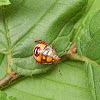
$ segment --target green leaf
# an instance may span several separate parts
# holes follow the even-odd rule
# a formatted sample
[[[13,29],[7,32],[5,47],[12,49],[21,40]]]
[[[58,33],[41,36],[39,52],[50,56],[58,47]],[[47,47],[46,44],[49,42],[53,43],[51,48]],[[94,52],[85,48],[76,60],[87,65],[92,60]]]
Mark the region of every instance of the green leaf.
[[[90,18],[88,18],[84,24],[82,26],[79,32],[80,34],[78,37],[78,46],[79,50],[78,48],[79,53],[81,53],[81,55],[86,56],[91,59],[95,61],[98,61],[99,64],[100,58],[100,11],[99,11],[95,13],[95,15]]]
[[[31,76],[34,74],[34,77],[28,77],[25,79],[4,90],[9,95],[11,95],[15,97],[19,100],[76,100],[100,100],[100,67],[99,52],[100,45],[99,47],[100,42],[99,35],[100,35],[99,30],[100,9],[99,4],[100,6],[100,0],[89,0],[87,3],[87,0],[49,0],[29,0],[25,1],[19,0],[16,1],[12,0],[11,3],[12,5],[5,7],[0,11],[1,16],[0,17],[0,51],[4,55],[0,54],[0,63],[1,61],[0,68],[1,68],[0,72],[0,76],[7,71],[4,71],[10,67],[17,73],[22,75]],[[62,76],[60,75],[56,64],[49,65],[45,65],[37,64],[33,58],[32,53],[33,55],[33,48],[37,44],[33,42],[32,37],[36,40],[43,40],[49,44],[55,41],[54,46],[58,54],[62,53],[64,50],[68,50],[72,41],[77,41],[77,50],[78,54],[82,56],[78,61],[69,60],[62,61],[58,63],[62,74]],[[77,57],[75,56],[73,57],[77,60]],[[48,70],[48,72],[44,74],[40,74],[46,72]],[[51,68],[53,70],[49,70]],[[35,75],[36,74],[40,75]]]
[[[8,97],[6,93],[2,91],[0,91],[0,100],[18,100],[14,97],[10,96]]]
[[[67,49],[68,49],[69,46],[71,41],[70,40],[72,36],[73,30],[73,28],[75,24],[80,18],[86,7],[87,1],[88,0],[73,0],[69,1],[63,0],[65,1],[60,0],[56,1],[45,1],[45,0],[41,2],[39,0],[37,1],[22,1],[16,2],[12,0],[13,1],[11,1],[13,5],[9,5],[6,9],[2,9],[1,16],[2,14],[1,27],[1,34],[0,34],[2,38],[0,42],[0,52],[3,52],[8,54],[8,73],[10,73],[11,72],[10,67],[17,73],[21,75],[31,76],[34,74],[38,74],[43,73],[52,68],[53,65],[41,65],[36,63],[35,59],[33,59],[33,49],[36,44],[36,43],[33,42],[32,37],[37,40],[43,40],[49,44],[55,41],[54,47],[58,49],[55,51],[59,54],[60,53]],[[30,6],[30,2],[32,4],[33,2],[34,6]],[[47,2],[51,2],[47,4]],[[40,3],[40,4],[38,3],[39,1]],[[59,42],[60,40],[61,42],[61,43]]]
[[[3,54],[0,54],[0,79],[5,76],[7,69],[7,56]]]
[[[10,3],[10,1],[8,0],[0,0],[0,6],[7,5],[11,4]]]
[[[100,91],[99,93],[100,87],[100,68],[97,66],[92,64],[92,65],[88,63],[73,61],[66,61],[59,64],[61,70],[62,76],[59,74],[57,66],[51,71],[50,71],[46,74],[44,74],[36,76],[26,78],[26,79],[19,82],[13,86],[12,86],[5,90],[9,95],[13,95],[13,96],[17,97],[18,100],[22,99],[25,100],[29,100],[27,99],[34,100],[32,99],[39,100],[67,100],[65,99],[72,100],[99,100],[100,96]]]

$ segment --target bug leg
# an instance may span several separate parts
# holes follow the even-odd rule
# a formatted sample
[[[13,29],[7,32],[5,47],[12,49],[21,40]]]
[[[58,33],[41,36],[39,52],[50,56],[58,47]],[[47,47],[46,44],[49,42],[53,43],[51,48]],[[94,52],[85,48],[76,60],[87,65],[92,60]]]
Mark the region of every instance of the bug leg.
[[[45,42],[42,40],[34,40],[33,36],[32,38],[34,42]]]
[[[62,76],[62,73],[61,73],[59,65],[57,64],[60,75]]]
[[[38,63],[37,60],[36,63]]]
[[[51,49],[53,47],[54,41],[53,41],[50,46],[51,46]]]
[[[68,50],[64,50],[66,51],[61,52],[59,55],[60,56]]]
[[[37,41],[33,41],[36,42],[45,42],[42,40],[35,40]]]
[[[53,48],[53,50],[56,50],[56,48]]]
[[[32,36],[32,40],[35,42],[34,38]]]

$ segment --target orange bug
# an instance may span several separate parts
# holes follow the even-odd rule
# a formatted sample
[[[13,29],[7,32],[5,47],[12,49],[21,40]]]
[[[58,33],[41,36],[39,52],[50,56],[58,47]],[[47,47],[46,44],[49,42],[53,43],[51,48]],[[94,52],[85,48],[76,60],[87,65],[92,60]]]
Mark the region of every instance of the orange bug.
[[[35,47],[33,51],[33,54],[36,61],[37,62],[41,64],[52,64],[53,62],[57,62],[61,59],[60,58],[56,52],[55,53],[55,49],[52,48],[53,44],[50,45],[52,46],[50,46],[42,40],[38,40],[34,42],[39,42]]]

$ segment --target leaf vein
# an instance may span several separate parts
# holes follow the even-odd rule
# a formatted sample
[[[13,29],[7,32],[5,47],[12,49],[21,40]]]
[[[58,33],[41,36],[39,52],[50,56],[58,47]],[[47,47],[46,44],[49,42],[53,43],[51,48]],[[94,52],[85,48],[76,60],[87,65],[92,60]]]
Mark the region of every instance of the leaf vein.
[[[37,25],[48,12],[48,10],[52,8],[56,3],[55,1],[49,8],[40,18],[28,31],[23,35],[22,34],[22,38],[21,36],[12,47],[13,50],[14,46],[15,48],[17,44],[21,42],[25,37],[26,39],[26,35],[27,37],[32,30],[33,29],[37,26]]]
[[[86,88],[80,87],[66,83],[61,82],[49,79],[46,78],[41,76],[33,75],[36,76],[45,80],[53,82],[60,84],[69,86],[75,88],[89,92],[91,91]]]
[[[51,99],[44,97],[38,96],[34,94],[30,94],[24,91],[21,91],[11,87],[11,89],[18,92],[23,94],[32,96],[37,97],[42,99],[51,100]]]
[[[23,0],[18,6],[7,18],[8,19],[15,13],[20,9],[25,2],[25,0]]]

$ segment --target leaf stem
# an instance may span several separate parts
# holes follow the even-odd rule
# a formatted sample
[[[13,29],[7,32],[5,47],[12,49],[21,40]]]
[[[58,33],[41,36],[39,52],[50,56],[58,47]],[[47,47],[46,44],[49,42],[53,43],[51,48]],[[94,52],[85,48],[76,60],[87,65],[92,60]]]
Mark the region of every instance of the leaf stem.
[[[100,67],[100,65],[98,64],[94,61],[84,56],[81,56],[76,53],[76,54],[71,55],[69,58],[73,60],[78,60],[91,63],[96,65]]]
[[[16,74],[13,72],[9,74],[6,74],[0,81],[0,88],[1,88],[14,80],[20,77],[20,75]]]
[[[13,82],[8,82],[8,84],[5,84],[2,88],[1,86],[0,90],[3,90],[10,86],[15,84],[20,81],[26,78],[26,76],[20,76],[19,78],[15,78],[17,79],[12,81]]]
[[[7,73],[11,73],[12,71],[11,66],[10,68],[10,63],[12,59],[11,56],[11,46],[10,39],[8,31],[8,28],[6,15],[5,8],[6,10],[5,6],[2,6],[3,18],[5,28],[6,36],[8,43],[8,64]]]
[[[94,61],[84,56],[81,56],[76,53],[73,53],[72,50],[76,48],[76,42],[74,42],[71,46],[67,53],[65,53],[67,54],[61,57],[62,60],[60,61],[67,59],[77,60],[91,63],[96,65],[100,67],[100,65],[98,64]]]
[[[8,57],[8,64],[7,73],[11,73],[12,71],[12,67],[11,69],[10,64],[12,60],[11,54],[11,50],[9,48]]]

